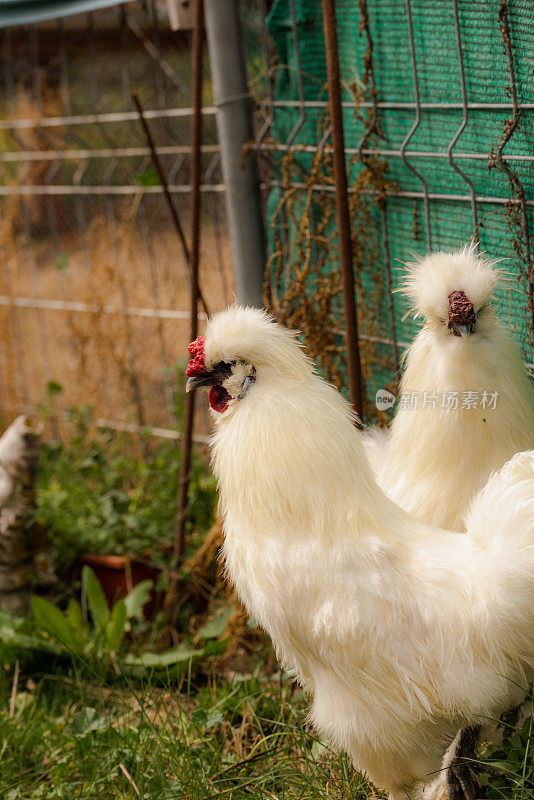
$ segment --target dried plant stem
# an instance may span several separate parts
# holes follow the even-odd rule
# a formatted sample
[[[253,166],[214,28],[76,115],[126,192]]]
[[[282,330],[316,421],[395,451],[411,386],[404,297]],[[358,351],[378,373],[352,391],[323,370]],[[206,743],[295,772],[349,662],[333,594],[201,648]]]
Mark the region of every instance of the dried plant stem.
[[[136,784],[131,775],[124,765],[122,763],[119,763],[119,767],[128,781],[132,787],[137,797],[140,797],[140,792]]]
[[[9,718],[12,719],[14,718],[18,685],[19,671],[19,660],[17,659],[15,663],[13,679],[10,701]]]
[[[148,125],[144,116],[142,107],[137,94],[132,94],[132,99],[137,110],[141,124],[151,152],[151,157],[162,184],[163,191],[171,214],[172,220],[181,244],[185,260],[189,271],[192,290],[194,281],[192,273],[193,269],[191,261],[192,255],[189,250],[182,225],[174,204],[169,188],[167,178],[155,146],[153,138]],[[205,313],[209,315],[208,307],[197,285],[197,291]],[[191,165],[195,157],[195,153],[191,153]],[[200,162],[197,167],[200,171]],[[193,127],[195,123],[193,120]]]

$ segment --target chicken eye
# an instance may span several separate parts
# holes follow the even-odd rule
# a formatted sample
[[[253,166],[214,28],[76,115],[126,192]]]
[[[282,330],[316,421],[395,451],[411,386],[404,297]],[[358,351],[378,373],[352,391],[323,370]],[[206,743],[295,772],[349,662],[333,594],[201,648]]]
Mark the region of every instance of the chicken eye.
[[[232,369],[236,362],[235,361],[229,362],[219,361],[211,370],[214,375],[218,380],[222,381],[229,377],[232,373]]]

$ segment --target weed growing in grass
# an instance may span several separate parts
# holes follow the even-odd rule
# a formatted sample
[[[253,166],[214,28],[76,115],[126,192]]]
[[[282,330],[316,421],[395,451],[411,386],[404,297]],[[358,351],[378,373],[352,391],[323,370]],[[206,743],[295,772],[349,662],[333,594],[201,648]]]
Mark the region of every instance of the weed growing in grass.
[[[59,559],[59,568],[63,572],[83,553],[140,555],[148,549],[154,550],[152,557],[156,562],[164,547],[172,543],[174,536],[181,452],[177,442],[165,440],[155,441],[147,436],[144,448],[146,455],[142,456],[130,436],[113,432],[94,432],[90,408],[80,408],[71,414],[76,428],[74,435],[65,443],[43,444],[37,481],[37,509],[30,523],[36,521],[46,529]],[[216,499],[215,479],[208,473],[204,460],[194,453],[190,491],[191,503],[189,518],[190,544],[194,548],[199,538],[212,524]]]
[[[81,604],[71,597],[64,612],[43,597],[33,596],[31,602],[34,618],[22,619],[7,611],[0,611],[0,663],[21,663],[30,665],[37,655],[41,659],[40,668],[47,662],[60,668],[71,661],[82,674],[103,681],[111,676],[116,680],[145,677],[149,673],[155,678],[162,680],[178,677],[197,668],[214,656],[220,656],[227,651],[229,640],[213,629],[215,619],[196,633],[195,638],[185,637],[179,645],[163,651],[147,650],[151,637],[146,641],[138,636],[128,643],[126,638],[143,620],[143,607],[149,598],[152,585],[152,581],[144,581],[136,585],[125,598],[118,600],[110,607],[95,574],[87,565],[82,568],[82,583]]]

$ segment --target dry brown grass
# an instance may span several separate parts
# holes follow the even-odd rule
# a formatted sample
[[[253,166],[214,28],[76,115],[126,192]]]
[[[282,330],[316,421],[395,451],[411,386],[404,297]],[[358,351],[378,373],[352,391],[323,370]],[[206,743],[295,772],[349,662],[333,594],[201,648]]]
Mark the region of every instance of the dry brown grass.
[[[34,298],[82,303],[95,308],[93,312],[23,308],[12,305],[0,307],[1,372],[0,409],[6,421],[28,406],[45,403],[47,381],[57,381],[64,389],[56,405],[64,409],[85,404],[94,406],[95,416],[166,427],[174,422],[169,410],[169,367],[188,356],[189,320],[161,319],[124,314],[124,308],[189,310],[189,293],[186,264],[174,229],[162,219],[165,210],[160,207],[160,218],[149,217],[139,199],[125,201],[110,217],[98,212],[90,221],[84,236],[65,231],[57,238],[30,235],[20,228],[21,201],[10,197],[0,223],[0,256],[2,263],[0,294],[9,298]],[[200,273],[201,287],[211,312],[232,301],[233,278],[229,243],[225,230],[219,239],[209,218],[202,224]],[[186,214],[183,221],[187,231],[189,221]]]

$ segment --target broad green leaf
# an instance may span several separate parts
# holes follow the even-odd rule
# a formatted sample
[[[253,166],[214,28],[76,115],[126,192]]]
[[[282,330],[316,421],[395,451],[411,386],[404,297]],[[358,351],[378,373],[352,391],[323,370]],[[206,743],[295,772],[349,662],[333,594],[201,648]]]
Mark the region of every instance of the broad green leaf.
[[[83,623],[80,606],[79,606],[78,602],[73,599],[69,599],[67,606],[66,615],[72,630],[76,632],[81,632],[83,629]]]
[[[196,708],[191,715],[191,722],[196,725],[206,729],[210,729],[215,725],[220,723],[224,720],[224,716],[219,709],[214,708],[207,710],[203,708]]]
[[[87,632],[84,626],[82,618],[80,606],[75,600],[70,599],[67,606],[66,618],[71,630],[72,638],[76,645],[76,650],[82,650],[87,640]]]
[[[181,646],[158,653],[148,652],[144,653],[139,656],[127,655],[121,663],[128,667],[139,668],[155,668],[176,667],[175,674],[179,674],[187,669],[190,663],[194,664],[201,660],[210,656],[219,655],[225,652],[229,644],[230,638],[219,641],[210,641],[203,649],[191,649]]]
[[[0,625],[0,650],[2,645],[8,648],[23,650],[35,650],[50,653],[56,655],[63,654],[65,651],[52,642],[48,641],[41,637],[22,634],[4,627]]]
[[[58,608],[48,601],[43,598],[36,596],[32,596],[31,601],[33,612],[38,625],[58,642],[70,649],[77,649],[73,639],[71,629],[67,620]]]
[[[221,636],[225,631],[229,620],[233,613],[233,608],[230,606],[225,606],[216,613],[209,622],[199,629],[197,636],[198,639],[215,639]]]
[[[106,644],[108,649],[114,652],[118,650],[124,636],[127,619],[127,612],[126,605],[124,600],[120,600],[114,604],[110,619],[106,627]]]
[[[216,656],[220,655],[226,652],[231,641],[230,637],[224,639],[216,641],[213,640],[208,642],[204,648],[203,653],[203,657]]]
[[[153,581],[149,580],[145,580],[136,585],[124,600],[126,608],[127,618],[130,619],[134,618],[141,620],[143,619],[143,606],[147,603],[150,598],[153,585]]]
[[[88,607],[91,613],[95,627],[98,632],[103,631],[110,619],[110,612],[108,604],[103,592],[101,586],[92,569],[86,565],[82,569],[82,591],[85,595]]]
[[[147,652],[139,656],[127,655],[123,662],[129,666],[154,667],[164,667],[183,662],[187,663],[192,659],[197,659],[203,657],[205,650],[194,650],[180,647],[176,647],[159,653]]]
[[[190,719],[191,723],[197,727],[205,727],[208,717],[208,713],[206,709],[202,707],[197,707],[191,712]]]

